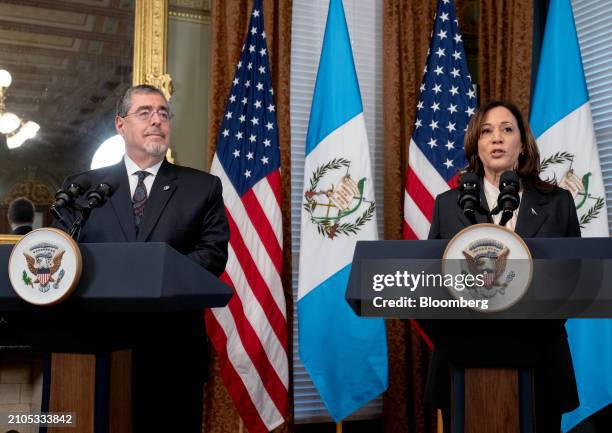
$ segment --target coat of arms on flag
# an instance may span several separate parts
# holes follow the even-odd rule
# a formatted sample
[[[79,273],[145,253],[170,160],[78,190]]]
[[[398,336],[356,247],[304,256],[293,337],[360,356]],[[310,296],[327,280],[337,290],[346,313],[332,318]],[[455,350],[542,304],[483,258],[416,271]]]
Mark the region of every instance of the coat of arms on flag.
[[[581,172],[577,172],[574,167],[575,154],[567,151],[558,151],[553,154],[544,158],[541,163],[541,172],[548,170],[553,171],[553,177],[562,176],[557,180],[559,186],[568,190],[574,198],[581,228],[583,228],[597,218],[605,207],[605,200],[601,195],[593,191],[592,179],[593,171]]]
[[[365,186],[367,178],[363,177],[356,180],[351,177],[350,170],[351,161],[344,158],[335,158],[317,167],[313,172],[309,181],[310,188],[304,193],[305,200],[303,207],[310,218],[310,222],[317,226],[318,233],[332,240],[339,235],[354,235],[369,221],[373,218],[375,211],[375,201],[365,197]]]

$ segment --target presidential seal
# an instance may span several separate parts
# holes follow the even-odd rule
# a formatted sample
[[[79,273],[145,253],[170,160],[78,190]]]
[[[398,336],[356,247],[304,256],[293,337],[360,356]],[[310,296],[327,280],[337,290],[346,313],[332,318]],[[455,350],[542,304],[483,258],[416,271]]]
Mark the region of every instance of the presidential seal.
[[[502,311],[517,303],[526,293],[531,282],[533,267],[531,255],[525,243],[518,235],[504,227],[492,224],[476,224],[463,230],[450,240],[443,255],[443,274],[460,275],[472,275],[479,284],[470,285],[461,290],[454,288],[448,288],[453,296],[477,300],[488,300],[488,308],[485,312],[493,312]]]
[[[33,231],[25,235],[14,247],[9,260],[9,277],[12,285],[17,295],[27,302],[36,305],[49,305],[58,303],[67,298],[76,287],[81,273],[82,261],[80,251],[76,243],[65,233],[59,230],[50,228],[41,228]]]
[[[350,173],[351,162],[344,158],[335,158],[318,167],[311,175],[309,188],[304,194],[303,207],[310,219],[311,223],[317,226],[318,233],[322,236],[332,239],[340,235],[355,235],[369,221],[375,216],[375,202],[366,198],[364,193],[367,180],[366,177],[354,179]]]
[[[475,276],[480,275],[484,284],[483,286],[475,286],[467,289],[475,295],[487,298],[491,298],[498,294],[504,295],[509,283],[515,278],[515,271],[507,271],[507,260],[510,250],[506,245],[494,239],[488,238],[484,238],[471,243],[462,252],[466,260],[469,273]]]

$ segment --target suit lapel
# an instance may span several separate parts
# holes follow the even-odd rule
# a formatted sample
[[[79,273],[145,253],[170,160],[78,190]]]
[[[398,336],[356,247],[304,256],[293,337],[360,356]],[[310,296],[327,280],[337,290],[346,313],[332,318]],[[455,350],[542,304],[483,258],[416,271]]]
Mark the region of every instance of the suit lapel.
[[[115,178],[110,181],[119,185],[117,189],[110,198],[110,202],[112,206],[126,240],[130,242],[135,241],[136,236],[133,213],[132,200],[130,196],[130,187],[125,164],[123,160],[112,169],[112,176]]]
[[[146,241],[156,224],[168,201],[171,197],[176,189],[176,170],[173,165],[164,160],[156,176],[150,192],[145,206],[143,219],[140,225],[136,240],[140,242]]]
[[[546,197],[531,186],[526,186],[524,190],[519,209],[515,231],[518,234],[523,237],[535,237],[542,225],[548,217],[548,213],[545,206],[549,202]]]

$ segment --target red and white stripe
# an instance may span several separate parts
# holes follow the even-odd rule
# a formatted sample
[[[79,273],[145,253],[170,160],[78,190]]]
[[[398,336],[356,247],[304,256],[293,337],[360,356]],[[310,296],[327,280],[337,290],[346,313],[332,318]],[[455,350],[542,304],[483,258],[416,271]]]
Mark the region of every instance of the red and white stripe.
[[[404,220],[403,229],[404,239],[427,239],[432,218],[435,199],[437,195],[446,191],[457,181],[454,177],[447,183],[411,138],[409,149],[409,161],[407,171],[404,199]]]
[[[50,278],[50,274],[49,272],[45,272],[43,273],[38,273],[37,278],[38,276],[39,281],[42,286],[45,286],[48,282]]]
[[[257,183],[254,187],[240,198],[215,155],[210,171],[222,180],[224,202],[230,226],[230,239],[227,265],[221,279],[236,290],[227,307],[207,310],[205,314],[207,331],[220,360],[221,376],[249,432],[253,433],[268,432],[283,423],[288,413],[288,347],[286,309],[281,277],[282,265],[282,220],[280,202],[280,171],[275,171]]]

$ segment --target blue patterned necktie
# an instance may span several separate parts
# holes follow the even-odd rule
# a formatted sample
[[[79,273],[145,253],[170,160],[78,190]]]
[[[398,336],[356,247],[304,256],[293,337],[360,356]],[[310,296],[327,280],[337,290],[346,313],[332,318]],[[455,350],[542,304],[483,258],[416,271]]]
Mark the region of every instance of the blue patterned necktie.
[[[144,184],[144,180],[150,173],[146,171],[139,171],[135,173],[138,177],[138,182],[134,192],[133,199],[134,222],[137,230],[141,222],[144,213],[144,209],[147,199],[147,190]]]

